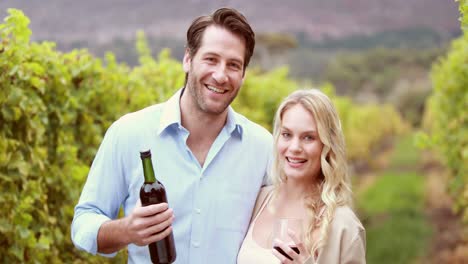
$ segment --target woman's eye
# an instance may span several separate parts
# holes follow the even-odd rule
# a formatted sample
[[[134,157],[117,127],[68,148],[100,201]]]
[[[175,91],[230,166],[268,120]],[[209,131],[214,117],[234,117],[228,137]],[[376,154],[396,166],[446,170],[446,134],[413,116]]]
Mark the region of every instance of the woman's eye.
[[[288,133],[282,133],[282,137],[287,138],[291,137],[290,136],[290,134]]]

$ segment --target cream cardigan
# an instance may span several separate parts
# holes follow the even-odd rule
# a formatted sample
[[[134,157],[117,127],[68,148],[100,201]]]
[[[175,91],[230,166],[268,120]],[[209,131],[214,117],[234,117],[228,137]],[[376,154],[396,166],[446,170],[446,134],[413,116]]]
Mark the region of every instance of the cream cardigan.
[[[363,226],[352,210],[347,206],[340,206],[335,210],[335,214],[330,226],[327,242],[320,252],[316,264],[365,264],[366,262],[365,254],[366,250],[366,243],[365,230]],[[261,189],[256,202],[252,219],[257,215],[264,202],[266,197],[273,191],[273,186],[268,186]],[[314,264],[311,257],[305,264]]]

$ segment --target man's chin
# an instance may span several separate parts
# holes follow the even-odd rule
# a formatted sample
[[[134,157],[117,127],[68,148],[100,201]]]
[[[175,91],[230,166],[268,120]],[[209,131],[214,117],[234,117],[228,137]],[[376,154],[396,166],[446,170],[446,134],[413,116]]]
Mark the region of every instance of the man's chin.
[[[226,111],[227,107],[226,105],[219,105],[215,106],[211,105],[212,106],[208,106],[205,108],[205,112],[212,115],[220,115],[224,113]]]

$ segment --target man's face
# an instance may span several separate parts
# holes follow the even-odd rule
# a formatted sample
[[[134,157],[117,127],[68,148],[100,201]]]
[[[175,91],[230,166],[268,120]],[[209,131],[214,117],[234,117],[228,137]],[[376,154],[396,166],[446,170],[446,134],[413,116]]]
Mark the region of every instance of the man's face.
[[[235,98],[243,82],[245,45],[243,39],[220,27],[214,26],[208,26],[203,35],[200,47],[194,57],[191,57],[186,50],[183,63],[184,71],[189,74],[186,88],[190,95],[190,99],[196,108],[192,110],[214,115],[218,115],[226,111],[227,108]]]

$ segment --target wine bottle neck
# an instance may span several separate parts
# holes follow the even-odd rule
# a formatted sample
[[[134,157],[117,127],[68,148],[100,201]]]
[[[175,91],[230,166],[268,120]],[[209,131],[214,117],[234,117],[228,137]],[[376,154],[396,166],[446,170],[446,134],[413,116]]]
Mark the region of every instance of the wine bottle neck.
[[[156,178],[150,156],[142,159],[144,176],[146,184],[147,183],[151,183],[156,182]]]

